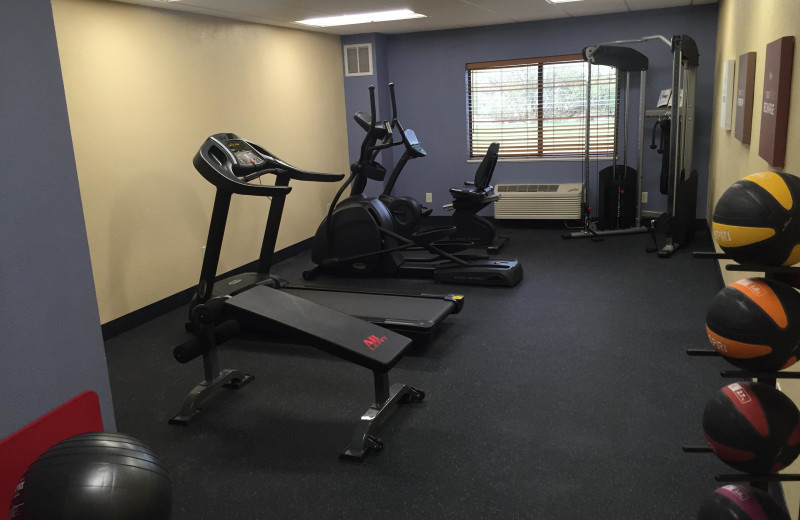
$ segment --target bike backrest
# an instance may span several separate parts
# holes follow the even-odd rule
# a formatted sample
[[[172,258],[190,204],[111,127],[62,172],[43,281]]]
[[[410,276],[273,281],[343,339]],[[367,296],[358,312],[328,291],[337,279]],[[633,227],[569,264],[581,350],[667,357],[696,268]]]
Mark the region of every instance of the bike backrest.
[[[474,179],[474,184],[477,189],[481,190],[485,189],[490,185],[493,173],[498,159],[499,149],[499,142],[494,142],[490,144],[484,157],[476,171]]]

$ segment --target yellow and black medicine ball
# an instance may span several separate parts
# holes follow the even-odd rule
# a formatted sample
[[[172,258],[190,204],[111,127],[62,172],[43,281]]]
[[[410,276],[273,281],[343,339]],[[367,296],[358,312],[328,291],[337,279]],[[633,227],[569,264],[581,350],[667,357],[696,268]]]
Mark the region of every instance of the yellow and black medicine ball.
[[[786,173],[763,172],[750,175],[736,182],[723,193],[716,206],[712,218],[713,235],[720,248],[734,260],[742,264],[778,265],[789,266],[800,262],[800,178]]]

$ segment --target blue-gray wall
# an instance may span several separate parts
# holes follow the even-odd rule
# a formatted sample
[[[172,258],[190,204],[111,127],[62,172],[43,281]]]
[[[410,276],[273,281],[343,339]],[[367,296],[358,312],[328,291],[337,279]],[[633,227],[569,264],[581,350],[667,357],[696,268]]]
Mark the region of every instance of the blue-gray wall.
[[[701,177],[696,216],[705,217],[712,111],[717,20],[717,5],[699,6],[442,31],[393,35],[358,35],[341,37],[344,44],[378,41],[376,56],[377,76],[345,78],[347,111],[350,115],[368,107],[367,85],[375,83],[385,98],[386,86],[390,81],[396,84],[400,121],[407,127],[413,128],[429,155],[408,164],[396,187],[395,194],[412,196],[422,201],[427,191],[433,193],[435,214],[447,214],[440,207],[449,200],[447,189],[473,177],[476,165],[467,163],[468,156],[465,63],[579,53],[583,48],[605,42],[660,34],[670,38],[675,34],[687,34],[696,40],[700,54],[698,81],[694,165]],[[533,162],[500,162],[495,171],[494,183],[541,183],[582,182],[583,168],[581,161],[537,161]],[[632,45],[650,59],[646,92],[647,108],[654,108],[660,91],[671,86],[672,55],[668,46],[659,40]],[[646,211],[663,211],[667,208],[666,196],[659,193],[660,156],[649,148],[653,120],[646,121],[643,177],[643,190],[649,192],[650,201],[642,207]],[[631,103],[628,163],[636,166],[639,79],[637,74],[631,78]],[[348,127],[352,160],[356,158],[363,131],[353,123]],[[592,183],[596,182],[596,172],[606,164],[592,164]],[[390,117],[387,109],[381,116]]]
[[[105,429],[115,430],[115,422],[78,183],[50,0],[3,0],[0,4],[0,151],[2,158],[0,200],[0,386],[0,439],[5,437],[84,391],[93,390],[99,395]]]

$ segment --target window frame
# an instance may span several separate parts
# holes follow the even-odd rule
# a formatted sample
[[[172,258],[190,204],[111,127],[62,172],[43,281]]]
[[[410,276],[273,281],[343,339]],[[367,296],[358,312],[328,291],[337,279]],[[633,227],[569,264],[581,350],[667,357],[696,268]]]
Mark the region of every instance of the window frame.
[[[593,84],[592,99],[597,95],[597,90],[594,86],[599,77],[595,73],[596,67],[583,60],[581,53],[541,57],[466,63],[466,76],[468,160],[472,161],[481,159],[485,151],[475,147],[475,122],[473,102],[473,71],[522,67],[537,67],[536,82],[529,82],[530,88],[536,89],[536,118],[525,121],[536,121],[536,134],[535,145],[524,149],[523,153],[504,153],[504,149],[502,139],[494,139],[501,141],[499,160],[519,162],[547,160],[567,161],[584,159],[586,154],[585,112],[570,119],[583,119],[581,137],[575,139],[576,145],[571,151],[558,153],[545,151],[547,140],[545,136],[545,90],[559,87],[545,85],[544,67],[562,64],[567,65],[582,63],[584,68],[593,67],[590,78]],[[618,151],[620,96],[620,76],[614,67],[606,67],[604,74],[612,79],[605,80],[606,84],[613,86],[613,95],[610,102],[603,106],[608,108],[613,104],[613,113],[611,123],[604,125],[604,130],[612,130],[602,134],[610,144],[597,151],[589,151],[591,157],[599,159],[609,159],[615,156]],[[583,106],[586,106],[586,80],[581,84]],[[593,105],[588,116],[592,119],[602,117],[608,118],[609,115],[597,116]],[[590,145],[594,140],[590,137]]]

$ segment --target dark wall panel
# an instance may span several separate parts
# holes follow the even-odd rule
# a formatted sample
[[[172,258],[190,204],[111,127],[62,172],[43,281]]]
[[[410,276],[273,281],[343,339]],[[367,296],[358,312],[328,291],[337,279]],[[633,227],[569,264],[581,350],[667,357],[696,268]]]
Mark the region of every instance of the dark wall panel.
[[[113,431],[115,424],[89,254],[50,0],[4,0],[0,5],[0,93],[0,154],[2,158],[0,200],[0,339],[2,392],[0,398],[0,438],[5,437],[85,390],[94,390],[99,395],[105,428]]]

